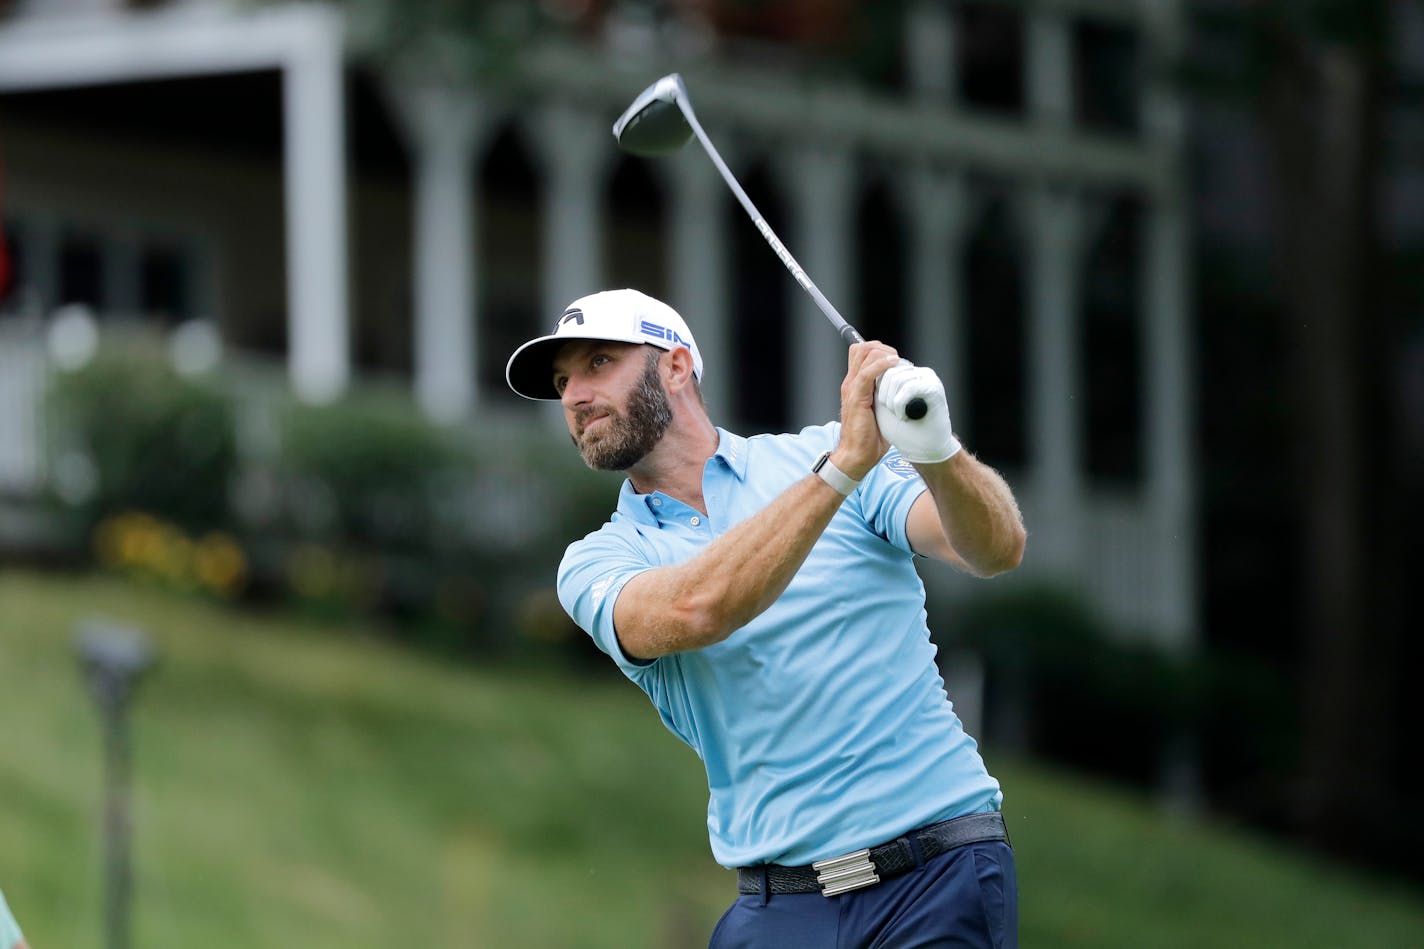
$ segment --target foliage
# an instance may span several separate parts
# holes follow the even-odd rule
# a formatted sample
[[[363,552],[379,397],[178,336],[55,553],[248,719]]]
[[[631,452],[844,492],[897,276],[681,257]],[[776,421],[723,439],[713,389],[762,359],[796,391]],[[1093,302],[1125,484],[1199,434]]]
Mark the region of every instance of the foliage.
[[[57,375],[48,396],[52,431],[57,434],[50,448],[56,490],[67,508],[87,530],[104,514],[127,510],[157,511],[186,529],[212,528],[228,521],[227,496],[236,461],[233,411],[225,394],[210,382],[180,377],[157,348],[140,343],[104,350],[86,367]]]
[[[358,43],[372,50],[378,59],[401,70],[418,69],[424,77],[486,82],[509,77],[515,70],[519,57],[533,40],[552,25],[548,10],[558,4],[519,2],[515,0],[344,0]]]
[[[1211,739],[1216,757],[1260,762],[1289,756],[1292,739],[1287,684],[1280,673],[1244,657],[1199,645],[1188,651],[1171,651],[1153,643],[1150,637],[1115,629],[1072,594],[1050,586],[975,599],[954,614],[955,640],[985,657],[992,690],[1008,691],[1026,719],[1026,751],[1152,787],[1161,780],[1162,750],[1184,740]]]
[[[393,631],[437,650],[464,653],[527,648],[546,654],[584,654],[586,645],[553,596],[554,570],[568,541],[598,526],[612,508],[617,483],[584,470],[566,444],[540,430],[504,437],[430,423],[408,397],[359,389],[338,403],[313,407],[285,397],[275,403],[234,398],[224,376],[198,382],[175,376],[158,348],[108,346],[89,367],[59,377],[49,400],[57,492],[73,524],[73,553],[91,553],[100,564],[151,583],[221,598],[293,601],[329,617],[383,616],[403,621]],[[233,428],[240,416],[246,448],[239,456]]]

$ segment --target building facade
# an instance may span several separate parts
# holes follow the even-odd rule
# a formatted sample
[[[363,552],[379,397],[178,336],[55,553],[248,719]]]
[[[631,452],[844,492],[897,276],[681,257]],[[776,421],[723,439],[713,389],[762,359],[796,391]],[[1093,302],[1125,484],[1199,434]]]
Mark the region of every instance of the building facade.
[[[667,72],[682,72],[703,123],[762,212],[817,285],[866,336],[883,338],[945,377],[954,419],[967,444],[1011,478],[1031,526],[1029,557],[1008,584],[1051,582],[1075,587],[1117,624],[1174,648],[1189,645],[1195,628],[1196,552],[1181,112],[1163,77],[1182,33],[1177,0],[892,3],[875,47],[855,4],[786,4],[759,18],[718,2],[561,4],[565,29],[539,32],[503,72],[485,79],[389,56],[344,6],[308,3],[16,1],[0,5],[0,174],[18,281],[0,307],[0,362],[11,388],[21,389],[22,331],[66,304],[87,304],[105,319],[212,320],[231,349],[284,359],[294,391],[315,402],[335,398],[361,375],[404,379],[431,417],[472,430],[559,422],[549,411],[507,397],[502,361],[516,342],[547,328],[568,300],[598,287],[636,285],[669,299],[695,327],[708,367],[705,391],[716,419],[740,430],[793,429],[835,417],[844,346],[766,246],[699,149],[651,162],[618,153],[608,126],[640,89]],[[17,485],[42,475],[19,446],[35,434],[13,395],[0,421],[0,476]],[[819,51],[855,47],[853,66]]]

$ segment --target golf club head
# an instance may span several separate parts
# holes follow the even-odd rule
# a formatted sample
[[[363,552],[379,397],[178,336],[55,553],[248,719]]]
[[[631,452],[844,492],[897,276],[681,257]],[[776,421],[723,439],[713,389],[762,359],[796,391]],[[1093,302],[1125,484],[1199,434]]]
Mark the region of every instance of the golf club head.
[[[613,134],[620,148],[632,154],[645,157],[657,157],[678,151],[692,135],[692,130],[683,114],[680,102],[685,100],[685,89],[680,75],[674,73],[663,77],[643,91],[614,123]]]

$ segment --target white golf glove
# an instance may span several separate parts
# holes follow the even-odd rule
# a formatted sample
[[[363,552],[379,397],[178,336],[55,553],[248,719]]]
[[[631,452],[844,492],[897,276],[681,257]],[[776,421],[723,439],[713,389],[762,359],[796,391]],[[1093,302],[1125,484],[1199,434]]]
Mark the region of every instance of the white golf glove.
[[[876,418],[881,434],[908,461],[916,463],[937,463],[947,460],[960,450],[961,445],[953,434],[943,383],[932,369],[903,362],[888,370],[878,380],[875,403]],[[909,419],[905,407],[915,398],[924,399],[926,414],[918,419]]]

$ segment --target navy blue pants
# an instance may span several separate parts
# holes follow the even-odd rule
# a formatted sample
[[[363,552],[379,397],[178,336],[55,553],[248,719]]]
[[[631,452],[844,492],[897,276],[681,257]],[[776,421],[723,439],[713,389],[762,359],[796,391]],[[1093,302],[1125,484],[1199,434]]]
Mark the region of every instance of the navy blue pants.
[[[1000,841],[965,845],[934,858],[901,875],[878,884],[830,898],[817,893],[782,895],[741,895],[721,919],[711,937],[708,949],[918,949],[925,947],[976,949],[1017,949],[1017,882],[1012,848]]]

